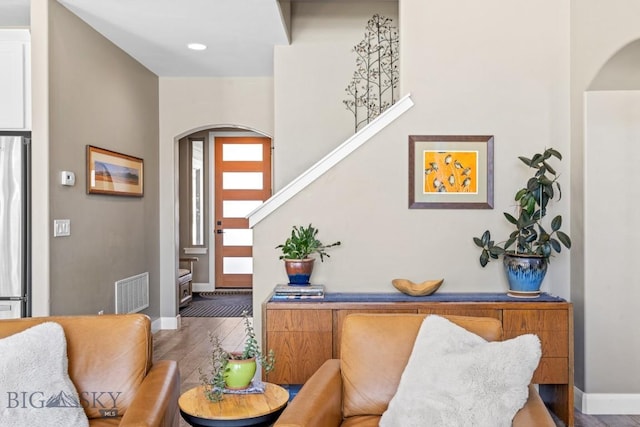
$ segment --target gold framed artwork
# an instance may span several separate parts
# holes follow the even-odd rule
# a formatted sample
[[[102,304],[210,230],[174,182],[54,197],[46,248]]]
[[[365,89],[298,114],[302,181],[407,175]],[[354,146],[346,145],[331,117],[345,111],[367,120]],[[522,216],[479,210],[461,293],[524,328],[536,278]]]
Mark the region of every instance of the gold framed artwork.
[[[493,209],[493,136],[441,136],[409,135],[409,209]]]
[[[143,159],[92,146],[87,145],[86,151],[87,169],[87,193],[92,194],[103,194],[127,196],[142,197],[144,180]]]

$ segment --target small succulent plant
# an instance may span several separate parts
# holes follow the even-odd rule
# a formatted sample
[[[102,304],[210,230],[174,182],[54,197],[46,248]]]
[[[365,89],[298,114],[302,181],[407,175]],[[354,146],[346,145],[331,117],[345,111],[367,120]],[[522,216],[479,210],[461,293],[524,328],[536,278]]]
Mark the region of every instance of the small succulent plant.
[[[326,250],[327,249],[341,244],[340,240],[331,244],[325,245],[317,238],[318,230],[310,224],[308,227],[300,226],[293,226],[290,237],[286,239],[285,243],[276,246],[276,249],[282,249],[282,254],[279,259],[304,259],[308,258],[315,253],[319,255],[322,263],[325,256],[330,257]]]

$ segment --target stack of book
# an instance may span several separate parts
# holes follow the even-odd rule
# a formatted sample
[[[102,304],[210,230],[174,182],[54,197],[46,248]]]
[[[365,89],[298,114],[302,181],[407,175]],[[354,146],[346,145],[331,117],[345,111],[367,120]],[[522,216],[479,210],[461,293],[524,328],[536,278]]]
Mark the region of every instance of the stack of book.
[[[295,299],[320,299],[324,298],[324,285],[292,285],[282,284],[275,287],[272,299],[276,300]]]

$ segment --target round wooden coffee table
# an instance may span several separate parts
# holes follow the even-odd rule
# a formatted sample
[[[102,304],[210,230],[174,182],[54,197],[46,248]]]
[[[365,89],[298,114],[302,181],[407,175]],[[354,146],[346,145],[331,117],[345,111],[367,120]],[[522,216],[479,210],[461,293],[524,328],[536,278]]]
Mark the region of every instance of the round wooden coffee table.
[[[223,400],[219,402],[210,402],[204,394],[202,386],[195,387],[182,394],[178,400],[181,416],[191,425],[197,427],[230,427],[267,425],[275,421],[284,409],[288,401],[289,395],[288,391],[277,385],[265,382],[265,394],[225,394]]]

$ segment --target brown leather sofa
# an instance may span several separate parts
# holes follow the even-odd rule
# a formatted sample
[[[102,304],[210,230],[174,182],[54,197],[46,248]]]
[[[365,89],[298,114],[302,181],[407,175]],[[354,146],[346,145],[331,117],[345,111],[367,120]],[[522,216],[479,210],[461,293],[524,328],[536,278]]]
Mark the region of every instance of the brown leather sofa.
[[[172,360],[152,362],[152,338],[149,318],[141,314],[121,315],[44,317],[0,320],[0,339],[49,320],[63,326],[67,343],[68,369],[69,375],[77,390],[90,423],[91,427],[124,426],[178,426],[180,417],[177,403],[180,390],[180,382],[177,362]],[[108,392],[120,393],[115,400],[108,396]]]
[[[340,351],[340,359],[332,359],[325,362],[304,385],[280,417],[274,426],[279,427],[303,426],[307,427],[354,426],[374,427],[378,425],[381,416],[396,392],[402,373],[411,353],[414,342],[425,315],[421,314],[351,314],[345,319],[342,332]],[[513,426],[555,427],[554,422],[536,390],[530,385],[529,398],[525,405],[514,417]],[[490,318],[451,316],[444,317],[490,341],[502,340],[502,330],[500,321]]]

